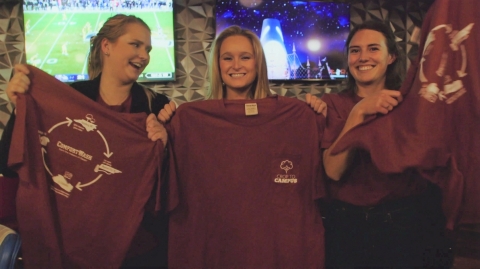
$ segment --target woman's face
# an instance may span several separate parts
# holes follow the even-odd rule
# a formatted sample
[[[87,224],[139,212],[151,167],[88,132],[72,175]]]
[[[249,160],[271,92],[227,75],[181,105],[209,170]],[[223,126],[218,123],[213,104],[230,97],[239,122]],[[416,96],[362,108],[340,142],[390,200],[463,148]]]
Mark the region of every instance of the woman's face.
[[[251,42],[247,37],[239,35],[227,37],[221,44],[219,56],[219,64],[222,81],[226,84],[227,99],[235,95],[247,96],[248,92],[250,91],[257,76],[256,63],[253,47]]]
[[[348,66],[351,74],[354,78],[357,85],[365,86],[372,85],[384,85],[386,76],[386,71],[389,64],[393,63],[395,56],[389,54],[385,38],[382,33],[374,30],[362,29],[355,34],[351,40],[348,49]]]
[[[150,56],[149,54],[152,48],[151,43],[151,33],[146,27],[138,23],[133,23],[126,25],[126,32],[113,43],[106,41],[102,52],[109,54],[104,56],[104,72],[106,70],[112,71],[108,73],[115,76],[123,83],[127,84],[136,81],[150,61]]]

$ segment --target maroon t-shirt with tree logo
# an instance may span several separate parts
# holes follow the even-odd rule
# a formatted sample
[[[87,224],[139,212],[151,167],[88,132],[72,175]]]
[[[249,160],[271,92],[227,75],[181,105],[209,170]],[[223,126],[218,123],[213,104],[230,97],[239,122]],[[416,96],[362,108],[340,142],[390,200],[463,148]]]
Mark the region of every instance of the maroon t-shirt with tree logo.
[[[293,98],[275,96],[257,100],[211,100],[182,104],[178,109],[169,126],[170,144],[173,148],[171,157],[169,191],[170,224],[169,229],[169,268],[240,268],[244,269],[273,268],[324,268],[324,228],[315,200],[324,196],[324,190],[321,169],[320,143],[324,125],[324,117],[316,114],[303,102]]]

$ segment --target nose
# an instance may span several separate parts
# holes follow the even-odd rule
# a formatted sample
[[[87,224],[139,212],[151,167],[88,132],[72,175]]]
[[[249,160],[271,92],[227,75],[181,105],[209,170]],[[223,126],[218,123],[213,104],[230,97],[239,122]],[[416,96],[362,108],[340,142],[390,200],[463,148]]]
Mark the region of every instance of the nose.
[[[139,57],[143,60],[148,60],[150,56],[147,50],[142,49],[140,50],[139,51]]]
[[[366,52],[362,51],[361,53],[360,51],[359,60],[360,62],[364,62],[368,61],[368,56]]]
[[[233,62],[233,67],[234,69],[238,69],[242,67],[240,59],[234,59]]]

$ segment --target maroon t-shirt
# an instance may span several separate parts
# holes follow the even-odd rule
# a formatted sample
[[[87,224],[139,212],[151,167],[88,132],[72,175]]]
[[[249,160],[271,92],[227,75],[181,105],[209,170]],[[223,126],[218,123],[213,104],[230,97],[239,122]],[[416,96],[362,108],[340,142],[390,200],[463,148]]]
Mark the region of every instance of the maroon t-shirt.
[[[323,225],[315,200],[324,196],[324,185],[320,176],[321,162],[319,145],[324,125],[324,117],[316,114],[303,102],[296,99],[276,96],[258,100],[212,100],[182,104],[178,109],[169,126],[170,143],[173,148],[171,168],[169,206],[171,211],[169,230],[169,268],[243,268],[324,268]],[[258,115],[246,117],[246,110],[258,110]]]
[[[369,206],[376,205],[383,202],[400,198],[421,193],[425,190],[427,184],[425,180],[415,173],[405,173],[389,174],[380,172],[372,161],[370,155],[365,150],[357,150],[352,163],[339,181],[328,180],[327,184],[329,191],[329,197],[356,205],[361,206]],[[337,94],[323,94],[322,99],[328,105],[327,122],[322,142],[322,148],[327,149],[333,144],[341,132],[352,109],[362,98],[351,91],[344,91]]]
[[[130,114],[114,112],[94,102],[58,80],[34,67],[29,65],[31,86],[27,94],[18,96],[16,118],[8,164],[19,173],[20,183],[17,198],[17,214],[22,242],[22,252],[25,268],[116,268],[120,266],[143,216],[145,204],[150,196],[161,165],[163,146],[147,138],[145,127],[146,114]]]
[[[418,168],[433,182],[439,185],[443,190],[443,202],[449,228],[453,229],[456,223],[480,223],[480,217],[480,156],[480,59],[478,51],[480,44],[480,16],[478,16],[478,0],[437,0],[430,8],[423,23],[419,57],[411,66],[406,80],[402,86],[401,91],[404,95],[404,101],[395,109],[387,115],[358,126],[347,133],[334,150],[339,151],[352,146],[365,148],[370,151],[373,161],[382,172],[400,172],[410,168]]]

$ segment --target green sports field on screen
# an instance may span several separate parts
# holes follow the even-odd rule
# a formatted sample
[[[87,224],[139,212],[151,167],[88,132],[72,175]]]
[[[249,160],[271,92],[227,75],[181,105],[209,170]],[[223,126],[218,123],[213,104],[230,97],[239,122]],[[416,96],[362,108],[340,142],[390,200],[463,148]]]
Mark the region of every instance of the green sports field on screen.
[[[161,80],[168,81],[175,80],[174,33],[174,24],[172,8],[168,9],[104,10],[24,10],[24,17],[26,52],[27,63],[35,66],[54,76],[61,81],[69,82],[88,79],[87,70],[87,59],[90,47],[90,38],[95,35],[108,18],[118,13],[135,15],[143,19],[150,26],[152,33],[152,47],[150,63],[139,78],[140,82]]]

